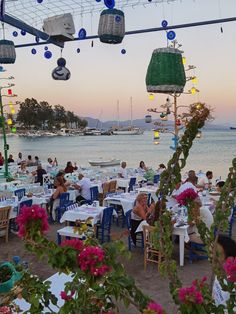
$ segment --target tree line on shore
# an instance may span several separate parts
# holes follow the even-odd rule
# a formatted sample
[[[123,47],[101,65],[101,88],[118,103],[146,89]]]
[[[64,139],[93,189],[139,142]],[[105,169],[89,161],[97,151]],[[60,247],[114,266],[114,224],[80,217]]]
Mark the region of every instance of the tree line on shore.
[[[83,119],[78,116],[72,111],[66,111],[64,107],[58,104],[54,106],[50,105],[47,101],[42,101],[38,102],[35,98],[27,98],[22,102],[20,103],[18,112],[16,120],[22,127],[29,129],[33,128],[40,129],[51,129],[59,128],[63,126],[73,128],[82,129],[86,127],[88,123],[87,120]]]

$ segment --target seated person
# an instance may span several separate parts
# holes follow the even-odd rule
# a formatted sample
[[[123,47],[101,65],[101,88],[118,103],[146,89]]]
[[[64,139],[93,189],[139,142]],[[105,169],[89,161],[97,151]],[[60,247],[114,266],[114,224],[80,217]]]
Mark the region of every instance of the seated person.
[[[34,158],[35,160],[34,165],[36,166],[41,165],[41,161],[40,161],[38,156],[35,156]]]
[[[47,173],[50,173],[53,169],[54,168],[59,165],[58,164],[56,157],[54,160],[54,161],[50,158],[48,158],[48,165],[47,163],[46,169]]]
[[[20,165],[24,160],[22,156],[22,154],[20,151],[18,154],[17,165]]]
[[[62,178],[61,177],[57,177],[54,182],[55,186],[56,189],[52,195],[49,203],[50,209],[50,216],[53,222],[56,218],[56,213],[55,211],[56,209],[59,205],[60,199],[60,195],[63,193],[67,192],[67,189],[64,183]]]
[[[221,193],[222,189],[225,184],[225,181],[218,181],[216,184],[216,191],[219,193]]]
[[[43,184],[43,175],[46,174],[46,170],[42,168],[42,165],[38,165],[36,170],[32,172],[32,175],[36,176],[35,183],[40,183],[41,187]]]
[[[28,155],[28,158],[26,162],[27,164],[27,166],[34,166],[35,165],[33,159],[32,161],[32,156],[30,155]]]
[[[75,162],[73,167],[71,160],[70,162],[69,160],[69,162],[67,162],[67,165],[64,171],[66,172],[64,173],[72,173],[79,168],[75,165],[77,164]]]
[[[157,174],[161,175],[163,171],[167,170],[166,169],[166,166],[162,163],[160,164],[159,165],[157,171],[156,169]]]
[[[148,169],[145,164],[144,161],[140,161],[139,168],[137,170],[140,175],[144,175]]]
[[[121,166],[119,170],[118,171],[118,177],[123,178],[127,178],[128,176],[126,168],[127,164],[127,163],[123,161],[121,164]]]
[[[130,235],[135,246],[136,244],[136,234],[135,232],[141,222],[141,221],[146,220],[147,216],[147,214],[149,214],[153,211],[155,207],[155,203],[152,203],[149,208],[148,203],[148,195],[145,193],[139,193],[136,199],[136,203],[131,213],[131,222],[130,220],[131,226],[131,230]]]
[[[79,190],[80,194],[81,195],[77,196],[76,201],[80,204],[81,204],[87,201],[91,200],[91,194],[90,190],[91,186],[91,182],[89,178],[84,177],[84,176],[81,172],[78,177],[79,179],[79,180],[78,184],[73,184],[73,187],[78,190]]]
[[[29,171],[27,170],[27,166],[26,162],[22,161],[24,162],[21,162],[20,169],[19,168],[17,172],[20,174],[29,174]]]
[[[14,163],[13,155],[11,154],[10,154],[8,159],[8,163]]]
[[[65,174],[64,170],[58,170],[60,171],[56,174],[55,178],[60,177],[62,178],[64,183],[66,187],[68,187],[72,184],[70,182],[66,180],[64,176],[65,176]]]
[[[206,189],[210,188],[212,184],[213,172],[211,171],[207,171],[205,176],[203,176],[199,179],[198,186],[204,189]]]

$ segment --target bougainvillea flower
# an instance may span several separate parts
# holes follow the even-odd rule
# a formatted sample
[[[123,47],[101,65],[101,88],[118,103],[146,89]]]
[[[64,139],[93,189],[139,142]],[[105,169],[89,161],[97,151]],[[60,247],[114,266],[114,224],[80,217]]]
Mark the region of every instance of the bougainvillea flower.
[[[226,260],[226,261],[223,266],[223,267],[226,272],[228,281],[233,282],[235,283],[236,281],[236,258],[232,257],[228,257]]]

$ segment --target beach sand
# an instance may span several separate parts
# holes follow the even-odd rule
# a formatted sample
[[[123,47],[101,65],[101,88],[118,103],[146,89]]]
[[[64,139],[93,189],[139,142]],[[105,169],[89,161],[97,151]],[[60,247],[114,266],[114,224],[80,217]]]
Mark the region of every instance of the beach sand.
[[[157,265],[148,263],[146,272],[144,271],[143,264],[143,255],[140,248],[137,248],[132,251],[132,259],[123,261],[127,271],[127,273],[135,278],[137,286],[146,294],[162,305],[163,307],[169,314],[177,312],[169,292],[168,281],[164,277],[163,279],[157,271]],[[0,261],[11,260],[14,255],[21,256],[21,259],[28,262],[32,273],[39,275],[43,279],[45,279],[57,272],[48,265],[46,260],[40,260],[34,255],[25,250],[23,241],[13,234],[10,233],[9,242],[5,243],[4,239],[0,237]],[[201,278],[206,275],[209,279],[211,274],[209,262],[205,260],[195,262],[191,264],[188,259],[188,252],[186,249],[185,254],[185,265],[182,267],[178,266],[178,273],[185,286],[191,285],[191,282],[196,278]],[[51,225],[48,234],[48,238],[51,240],[56,241],[56,230],[62,227],[59,225]],[[120,313],[125,314],[131,314],[140,313],[132,306],[126,310],[122,305]],[[179,249],[178,244],[175,244],[173,255],[178,264],[179,259],[178,256]],[[233,229],[233,238],[236,239],[236,223]],[[116,232],[122,231],[113,225],[112,224],[112,229]]]

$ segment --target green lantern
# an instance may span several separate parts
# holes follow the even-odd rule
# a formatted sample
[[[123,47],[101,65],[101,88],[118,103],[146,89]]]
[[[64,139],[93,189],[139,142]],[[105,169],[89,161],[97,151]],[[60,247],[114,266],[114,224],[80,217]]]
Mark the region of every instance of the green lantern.
[[[16,127],[12,127],[11,130],[11,132],[15,134],[17,131]]]
[[[166,48],[161,48],[154,50],[148,68],[146,76],[146,81],[147,91],[153,93],[182,93],[186,83],[186,79],[184,67],[182,59],[182,55],[180,50],[173,48],[168,47]]]

